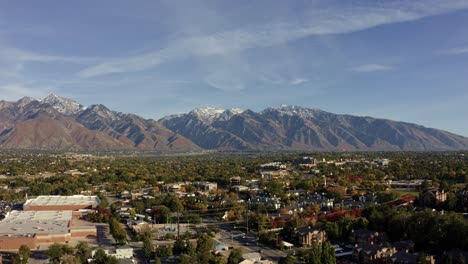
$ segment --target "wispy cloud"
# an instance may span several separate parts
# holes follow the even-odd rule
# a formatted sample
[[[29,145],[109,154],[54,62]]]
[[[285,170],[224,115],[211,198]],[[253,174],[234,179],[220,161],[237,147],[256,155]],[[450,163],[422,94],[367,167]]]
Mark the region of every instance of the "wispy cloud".
[[[344,6],[309,10],[304,12],[301,17],[294,20],[288,20],[267,24],[256,25],[246,28],[223,31],[217,33],[179,39],[165,48],[145,53],[140,55],[111,59],[84,69],[77,74],[81,77],[91,77],[114,73],[142,71],[159,65],[166,62],[191,57],[219,55],[241,51],[246,49],[279,45],[307,37],[334,34],[349,33],[387,24],[417,20],[424,17],[440,14],[468,7],[468,2],[460,0],[449,1],[435,0],[425,1],[403,1],[379,2],[377,6]]]
[[[34,86],[34,88],[26,85],[22,83],[10,83],[8,84],[0,85],[0,93],[2,96],[1,100],[18,100],[18,99],[26,96],[36,98],[41,98],[47,94],[48,93],[48,89],[44,89],[40,87]]]
[[[355,72],[367,72],[384,71],[388,71],[393,69],[393,67],[391,66],[379,64],[367,64],[363,65],[360,65],[352,68],[351,70]]]
[[[292,85],[297,85],[305,83],[309,81],[308,79],[301,78],[297,78],[290,81],[291,86]]]
[[[460,48],[456,48],[450,49],[445,51],[444,53],[450,55],[455,55],[468,54],[468,47],[458,47]]]
[[[91,58],[68,56],[62,56],[43,54],[11,47],[0,46],[0,55],[3,61],[4,60],[22,62],[48,62],[61,61],[73,63],[78,63],[91,62],[96,61],[96,58]]]

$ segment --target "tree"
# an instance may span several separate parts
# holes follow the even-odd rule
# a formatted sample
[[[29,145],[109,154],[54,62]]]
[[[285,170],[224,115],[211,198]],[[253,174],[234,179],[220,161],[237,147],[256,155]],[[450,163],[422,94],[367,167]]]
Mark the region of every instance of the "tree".
[[[464,255],[461,251],[455,258],[454,256],[453,263],[458,264],[465,264],[465,262],[466,264]]]
[[[29,247],[25,245],[21,245],[19,249],[18,254],[22,264],[24,263],[28,263],[29,258],[31,254],[31,251]]]
[[[241,261],[242,257],[242,254],[240,249],[238,248],[234,248],[230,253],[227,262],[227,264],[237,264]]]
[[[61,264],[77,264],[81,263],[74,255],[70,254],[66,254],[63,256],[62,257],[60,261]]]
[[[154,259],[154,264],[161,264],[161,259],[156,255]]]
[[[155,251],[155,256],[158,257],[164,257],[171,256],[173,255],[173,251],[172,246],[158,246]]]
[[[109,223],[110,231],[116,241],[120,244],[124,244],[127,238],[125,230],[121,227],[120,223],[113,217],[111,219],[110,217]]]
[[[181,254],[179,257],[179,263],[182,264],[193,264],[198,263],[195,261],[197,260],[192,257],[186,254]]]
[[[109,256],[101,249],[99,249],[94,255],[92,262],[94,264],[118,264],[118,260],[114,257],[113,256]]]
[[[453,263],[453,259],[451,254],[449,253],[445,253],[447,254],[444,254],[442,263],[445,264],[451,264]]]
[[[145,237],[143,241],[143,251],[146,258],[147,259],[149,260],[151,258],[153,251],[153,246],[152,239],[147,237]]]
[[[197,241],[197,248],[198,258],[200,263],[208,263],[210,258],[211,258],[211,250],[212,252],[214,246],[214,242],[212,238],[209,235],[205,234],[201,234]]]
[[[102,210],[108,207],[109,205],[107,198],[102,194],[100,193],[99,192],[98,197],[100,200],[100,202],[98,206],[97,205],[97,210],[101,211]]]
[[[187,253],[187,249],[186,244],[183,239],[177,239],[174,243],[173,247],[173,251],[174,255],[185,254]]]
[[[287,256],[280,259],[279,264],[294,264],[296,260],[296,258],[292,255],[287,255]]]
[[[227,259],[223,256],[215,256],[210,259],[209,264],[227,264]]]
[[[170,216],[171,212],[171,210],[167,207],[163,205],[159,205],[153,209],[153,219],[158,223],[163,223],[167,222]]]
[[[419,253],[417,257],[417,262],[415,263],[420,264],[426,264],[427,262],[426,258],[426,254],[424,252],[420,252],[422,253]]]
[[[307,263],[312,264],[321,264],[322,262],[322,250],[320,245],[316,244],[314,244],[309,252],[307,259]]]
[[[47,255],[53,263],[54,262],[59,262],[61,257],[64,255],[63,246],[57,243],[53,243],[55,244],[50,245],[48,251],[47,250]]]
[[[87,261],[91,256],[91,250],[89,247],[88,243],[83,241],[79,241],[77,245],[75,246],[76,252],[76,256],[80,262],[81,263],[86,263]]]
[[[322,254],[321,259],[322,257],[322,262],[320,263],[329,264],[336,264],[335,251],[334,247],[333,247],[329,241],[327,241],[323,243],[322,248]]]

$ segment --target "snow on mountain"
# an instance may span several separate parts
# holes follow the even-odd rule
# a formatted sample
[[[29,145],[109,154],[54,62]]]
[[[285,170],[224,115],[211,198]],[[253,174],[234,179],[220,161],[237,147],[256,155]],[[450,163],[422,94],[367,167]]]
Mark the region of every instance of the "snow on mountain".
[[[262,113],[276,112],[284,115],[288,115],[292,116],[294,115],[299,116],[305,118],[309,118],[313,117],[318,113],[325,113],[322,110],[313,108],[307,108],[299,106],[293,105],[281,105],[278,107],[272,107],[265,109]]]
[[[210,124],[216,121],[220,120],[224,121],[228,120],[233,116],[237,114],[239,114],[243,112],[243,110],[238,108],[226,109],[228,110],[224,109],[209,107],[202,107],[204,108],[199,108],[192,110],[189,114],[197,116],[199,119],[206,123]]]
[[[216,120],[217,121],[227,121],[233,117],[234,116],[238,114],[240,114],[244,112],[244,110],[237,108],[231,108],[233,109],[228,109],[223,112]]]
[[[25,97],[21,98],[20,100],[18,100],[17,104],[19,107],[23,107],[28,104],[34,101],[37,101],[33,98],[29,97]]]
[[[66,98],[58,96],[54,94],[51,94],[39,101],[43,102],[41,103],[46,103],[50,105],[59,112],[66,115],[72,115],[76,114],[84,109],[85,109],[85,107],[77,102],[71,99]]]

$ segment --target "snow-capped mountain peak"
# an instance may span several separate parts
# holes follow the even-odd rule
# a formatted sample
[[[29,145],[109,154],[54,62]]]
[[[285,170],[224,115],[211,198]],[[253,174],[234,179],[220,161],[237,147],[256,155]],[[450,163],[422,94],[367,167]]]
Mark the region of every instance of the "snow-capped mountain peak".
[[[284,104],[277,107],[271,107],[264,110],[263,113],[270,112],[279,112],[280,114],[289,115],[294,115],[303,117],[307,118],[312,117],[316,114],[319,113],[323,113],[323,111],[319,109],[313,108],[307,108],[295,105],[284,105]]]
[[[20,107],[22,107],[34,101],[37,101],[33,98],[29,97],[25,96],[27,97],[24,97],[19,100],[17,101],[19,102],[17,102]]]
[[[226,109],[228,110],[224,109],[209,107],[205,107],[201,108],[198,108],[191,111],[190,114],[197,116],[199,119],[207,123],[212,123],[218,120],[222,120],[224,121],[228,120],[233,116],[237,114],[239,114],[243,112],[243,110],[238,108]]]
[[[67,115],[71,115],[76,114],[82,110],[86,108],[85,107],[77,102],[71,99],[66,98],[53,94],[49,94],[49,95],[41,100],[39,100],[43,103],[46,103],[50,105],[59,112]]]
[[[210,123],[214,122],[225,110],[224,109],[209,107],[205,107],[201,108],[197,108],[191,111],[190,114],[197,116],[199,119],[205,122]]]

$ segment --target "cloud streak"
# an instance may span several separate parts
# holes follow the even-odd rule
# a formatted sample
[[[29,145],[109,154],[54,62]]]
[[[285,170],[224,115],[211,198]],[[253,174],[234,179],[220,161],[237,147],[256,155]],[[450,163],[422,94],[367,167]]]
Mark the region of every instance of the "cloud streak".
[[[36,98],[41,98],[47,93],[45,89],[39,88],[35,86],[35,88],[29,87],[21,83],[10,83],[8,84],[0,85],[0,92],[2,95],[2,99],[8,100],[12,100],[13,101],[26,96]]]
[[[386,71],[392,70],[394,68],[391,66],[379,64],[364,64],[366,65],[361,65],[353,68],[351,69],[352,71],[361,73],[366,72]]]
[[[415,20],[461,9],[468,8],[468,1],[447,1],[431,0],[421,2],[405,1],[399,1],[388,3],[382,3],[378,6],[365,6],[359,7],[351,6],[345,7],[316,9],[305,11],[301,18],[293,21],[287,20],[268,24],[256,25],[250,27],[224,31],[218,33],[180,39],[162,49],[138,55],[108,60],[84,69],[77,74],[86,78],[115,73],[134,72],[145,70],[162,64],[166,62],[192,57],[211,56],[226,54],[253,48],[276,46],[307,37],[334,34],[341,34],[363,30],[381,25]]]
[[[74,63],[80,63],[91,62],[96,61],[96,58],[90,58],[67,56],[61,56],[42,54],[20,49],[11,47],[6,47],[2,46],[0,49],[0,53],[2,60],[21,62],[53,62],[60,61]]]
[[[449,55],[457,55],[468,54],[468,47],[459,47],[461,48],[457,48],[451,49],[446,51],[445,53]]]

